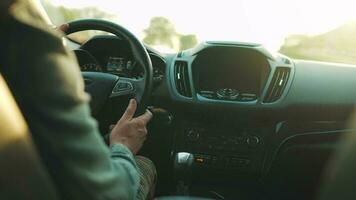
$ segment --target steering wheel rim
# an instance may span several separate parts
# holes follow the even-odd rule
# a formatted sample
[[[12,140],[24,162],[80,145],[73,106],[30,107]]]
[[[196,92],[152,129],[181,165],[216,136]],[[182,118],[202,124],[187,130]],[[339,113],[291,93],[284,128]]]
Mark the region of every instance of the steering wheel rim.
[[[133,93],[138,103],[138,106],[136,114],[141,114],[145,112],[150,95],[152,91],[153,79],[153,70],[151,61],[148,53],[145,47],[140,40],[125,28],[115,23],[109,21],[98,19],[83,19],[77,20],[68,23],[69,27],[65,32],[66,35],[81,31],[92,30],[97,30],[111,33],[122,39],[126,40],[130,45],[135,61],[144,69],[143,78],[139,79],[119,77],[115,75],[106,73],[96,72],[83,72],[82,74],[85,80],[87,89],[87,84],[91,85],[93,91],[98,92],[98,87],[106,91],[101,91],[101,95],[96,95],[97,98],[101,98],[106,93],[111,90],[111,91],[106,100],[100,99],[93,109],[94,113],[99,112],[101,108],[105,103],[108,98],[116,97],[126,95]],[[93,101],[95,101],[95,97],[92,97]]]

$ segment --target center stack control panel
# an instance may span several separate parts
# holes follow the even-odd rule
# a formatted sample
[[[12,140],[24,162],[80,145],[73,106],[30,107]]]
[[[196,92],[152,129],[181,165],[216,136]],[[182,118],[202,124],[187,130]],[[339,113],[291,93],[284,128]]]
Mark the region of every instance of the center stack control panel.
[[[262,130],[242,129],[238,130],[229,128],[207,128],[195,126],[184,126],[182,129],[176,144],[176,151],[187,152],[194,154],[195,158],[195,166],[198,168],[203,168],[219,170],[255,171],[260,169],[264,154],[264,142]]]

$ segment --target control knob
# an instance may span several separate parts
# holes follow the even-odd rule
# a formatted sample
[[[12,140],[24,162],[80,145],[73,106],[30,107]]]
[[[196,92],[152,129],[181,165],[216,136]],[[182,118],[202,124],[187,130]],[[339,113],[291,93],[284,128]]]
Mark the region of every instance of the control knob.
[[[222,89],[217,90],[217,97],[220,99],[232,100],[236,100],[239,95],[239,93],[236,89],[224,88]]]
[[[259,145],[260,141],[260,139],[256,136],[249,136],[248,138],[247,136],[246,143],[247,143],[249,147],[255,147]]]
[[[199,132],[195,130],[189,130],[187,134],[187,137],[189,141],[194,142],[199,140],[200,136]]]

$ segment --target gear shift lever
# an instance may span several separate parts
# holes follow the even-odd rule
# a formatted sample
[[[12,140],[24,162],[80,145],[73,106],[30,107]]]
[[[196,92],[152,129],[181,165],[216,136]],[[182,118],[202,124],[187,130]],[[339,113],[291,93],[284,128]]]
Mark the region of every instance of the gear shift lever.
[[[194,160],[194,155],[190,153],[184,152],[179,152],[175,154],[174,165],[174,171],[175,179],[177,182],[177,192],[176,190],[177,195],[189,195],[189,187],[191,183],[192,172],[193,168]]]

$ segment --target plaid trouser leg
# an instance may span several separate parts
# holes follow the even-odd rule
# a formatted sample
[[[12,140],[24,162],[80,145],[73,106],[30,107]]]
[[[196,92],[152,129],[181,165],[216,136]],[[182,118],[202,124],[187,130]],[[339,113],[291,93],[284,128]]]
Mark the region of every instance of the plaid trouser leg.
[[[157,178],[157,174],[155,166],[153,162],[147,158],[142,156],[135,156],[135,158],[139,171],[140,179],[140,183],[139,190],[137,194],[137,199],[140,200],[150,200],[154,198],[154,194]]]

